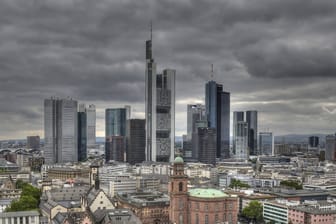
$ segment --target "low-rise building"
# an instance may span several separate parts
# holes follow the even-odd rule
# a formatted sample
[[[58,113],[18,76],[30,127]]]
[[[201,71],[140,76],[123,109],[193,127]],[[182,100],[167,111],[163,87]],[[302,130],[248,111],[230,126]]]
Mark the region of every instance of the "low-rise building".
[[[8,223],[33,224],[39,224],[40,222],[40,215],[38,211],[20,211],[18,212],[10,212],[0,213],[0,217],[1,223]]]
[[[117,194],[117,198],[118,208],[129,209],[134,212],[135,215],[140,218],[143,224],[164,223],[169,223],[169,196],[160,192],[151,192],[147,192],[125,193]]]
[[[334,203],[322,202],[315,202],[313,203],[307,203],[297,206],[290,207],[288,213],[288,218],[290,223],[295,224],[333,224],[336,217],[336,204]]]
[[[288,224],[288,210],[289,206],[297,205],[300,203],[296,201],[294,202],[293,202],[285,200],[275,200],[271,201],[265,201],[263,204],[263,217],[266,222],[272,222],[280,224]]]

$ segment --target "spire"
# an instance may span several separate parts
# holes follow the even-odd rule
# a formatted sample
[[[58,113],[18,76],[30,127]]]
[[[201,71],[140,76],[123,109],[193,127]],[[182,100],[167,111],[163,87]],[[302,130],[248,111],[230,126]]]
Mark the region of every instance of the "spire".
[[[150,39],[152,42],[152,19],[150,22]]]
[[[214,79],[214,75],[213,64],[211,64],[211,75],[210,73],[211,77],[211,81],[212,80]]]

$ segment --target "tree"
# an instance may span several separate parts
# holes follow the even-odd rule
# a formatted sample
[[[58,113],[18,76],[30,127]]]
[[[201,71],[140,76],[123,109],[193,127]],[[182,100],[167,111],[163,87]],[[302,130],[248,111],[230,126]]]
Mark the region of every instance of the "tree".
[[[251,221],[257,222],[258,223],[262,221],[263,219],[263,208],[262,204],[258,201],[253,200],[243,209],[242,214],[243,216],[247,218]]]
[[[235,179],[232,179],[230,184],[229,187],[232,188],[249,188],[250,186],[248,184],[244,183],[239,180]]]
[[[284,180],[280,182],[280,186],[283,186],[296,189],[297,190],[303,189],[303,187],[301,183],[299,181],[295,180]]]
[[[17,200],[12,201],[9,207],[5,210],[6,212],[25,211],[38,209],[41,192],[38,188],[34,187],[31,185],[20,180],[19,179],[16,183],[17,188],[23,189],[20,198]]]

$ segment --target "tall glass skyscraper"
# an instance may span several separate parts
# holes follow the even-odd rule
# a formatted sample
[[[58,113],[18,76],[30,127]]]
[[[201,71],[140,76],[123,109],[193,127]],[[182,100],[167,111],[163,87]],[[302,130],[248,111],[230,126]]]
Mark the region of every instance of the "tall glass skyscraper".
[[[131,164],[140,163],[144,161],[145,161],[145,145],[146,147],[145,140],[145,119],[129,119],[131,120],[127,120],[126,133],[127,144],[126,153],[126,161]]]
[[[44,99],[44,130],[45,142],[44,151],[45,163],[50,164],[59,163],[74,162],[78,162],[78,149],[77,145],[78,141],[78,128],[77,101],[70,99],[60,99],[53,98],[49,99]]]
[[[257,111],[246,111],[246,121],[248,124],[248,145],[250,153],[250,155],[257,155],[261,154],[258,152],[258,145],[257,141],[258,137],[258,115]]]
[[[126,108],[114,108],[112,109],[106,109],[105,112],[105,153],[106,161],[114,160],[123,162],[125,157],[123,156],[126,151],[126,118],[127,114],[126,112]]]
[[[174,159],[175,129],[175,70],[165,69],[162,74],[156,74],[156,64],[152,56],[152,40],[146,40],[146,72],[145,76],[146,84],[145,102],[146,102],[145,108],[146,118],[146,160],[151,161],[162,161],[167,162],[175,160]]]
[[[233,154],[236,155],[236,150],[237,152],[236,148],[237,148],[236,144],[237,140],[236,141],[238,130],[238,122],[244,122],[244,112],[242,111],[237,111],[233,112]]]
[[[125,136],[126,128],[126,109],[124,108],[114,108],[110,109],[106,109],[105,112],[105,135],[106,137],[111,136]]]
[[[95,105],[92,104],[85,108],[86,117],[87,135],[87,147],[94,147],[96,144],[96,110]]]
[[[259,135],[259,155],[274,155],[274,144],[273,133],[271,132],[260,132]]]
[[[87,115],[85,111],[85,106],[84,104],[80,104],[78,110],[78,159],[79,161],[83,161],[87,159]]]
[[[205,87],[205,101],[206,115],[208,123],[208,127],[216,129],[216,134],[217,138],[216,143],[216,158],[230,158],[230,92],[223,92],[223,86],[220,84],[218,84],[214,81],[209,81]]]

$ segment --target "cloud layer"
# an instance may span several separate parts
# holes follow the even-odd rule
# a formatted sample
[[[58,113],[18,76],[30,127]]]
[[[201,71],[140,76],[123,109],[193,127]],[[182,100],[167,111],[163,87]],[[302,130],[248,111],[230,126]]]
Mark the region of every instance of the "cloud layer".
[[[210,78],[210,66],[213,62],[215,69],[215,80],[223,84],[225,90],[231,92],[232,111],[255,109],[259,111],[259,130],[271,129],[275,134],[296,133],[335,133],[336,85],[336,2],[328,0],[311,1],[301,0],[176,0],[170,1],[156,0],[126,1],[103,0],[99,1],[83,0],[2,0],[0,7],[0,139],[21,138],[31,134],[43,135],[43,99],[52,96],[64,97],[69,96],[81,102],[97,104],[98,136],[104,136],[104,109],[128,104],[132,105],[134,117],[144,117],[144,89],[145,53],[144,42],[149,36],[149,21],[153,21],[153,39],[154,55],[159,71],[167,67],[177,69],[176,135],[186,132],[186,104],[204,101],[204,85]]]

